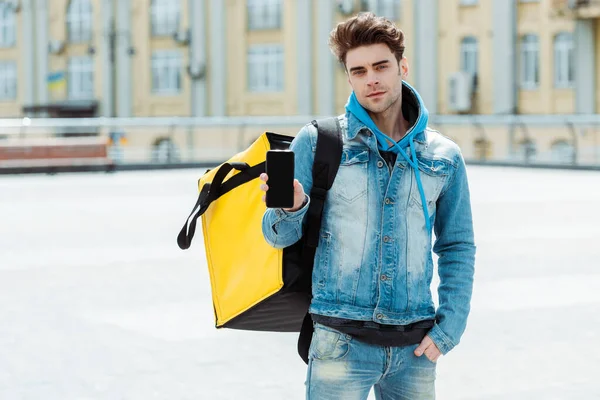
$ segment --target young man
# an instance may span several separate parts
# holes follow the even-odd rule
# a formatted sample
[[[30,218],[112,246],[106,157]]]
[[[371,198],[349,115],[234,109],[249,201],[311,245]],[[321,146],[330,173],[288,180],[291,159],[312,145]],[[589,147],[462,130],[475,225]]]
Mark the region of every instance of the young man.
[[[437,132],[427,128],[428,113],[418,93],[404,81],[410,69],[404,55],[404,34],[388,20],[366,12],[338,25],[331,34],[330,47],[346,69],[352,93],[346,106],[346,113],[338,117],[343,133],[343,153],[340,168],[326,200],[313,273],[313,296],[310,309],[315,329],[309,353],[309,365],[306,383],[307,399],[366,399],[372,386],[378,399],[434,399],[436,361],[458,344],[466,326],[472,291],[475,251],[469,191],[464,161],[457,145]],[[288,247],[302,238],[312,180],[312,168],[317,135],[316,129],[310,123],[300,131],[291,146],[296,160],[295,201],[292,209],[267,209],[263,219],[263,234],[268,243],[277,248]],[[430,288],[433,272],[432,250],[439,256],[439,308],[435,310]],[[268,177],[262,174],[261,190],[268,191]],[[432,247],[433,231],[437,239]]]

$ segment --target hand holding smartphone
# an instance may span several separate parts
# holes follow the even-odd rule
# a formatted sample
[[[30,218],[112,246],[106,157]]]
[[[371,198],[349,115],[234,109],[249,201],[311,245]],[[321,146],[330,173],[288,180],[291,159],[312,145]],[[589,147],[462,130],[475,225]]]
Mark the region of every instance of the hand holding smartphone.
[[[266,164],[265,171],[268,177],[268,188],[265,201],[268,208],[293,208],[295,196],[294,189],[294,153],[289,150],[268,150],[266,157]]]

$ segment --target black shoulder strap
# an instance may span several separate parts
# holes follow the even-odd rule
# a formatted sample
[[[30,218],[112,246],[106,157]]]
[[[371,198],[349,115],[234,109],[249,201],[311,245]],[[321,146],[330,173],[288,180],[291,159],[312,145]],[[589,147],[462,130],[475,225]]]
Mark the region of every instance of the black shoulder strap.
[[[312,171],[313,183],[310,195],[310,204],[307,213],[307,227],[304,237],[304,242],[302,258],[303,266],[307,271],[306,275],[310,281],[314,264],[314,259],[319,239],[323,209],[328,191],[332,186],[338,171],[341,160],[343,148],[343,142],[338,118],[334,117],[311,121],[318,131],[316,151]],[[308,364],[308,354],[313,330],[312,319],[307,312],[302,325],[298,342],[298,352],[301,358]]]
[[[341,136],[341,131],[337,117],[333,117],[311,122],[317,128],[318,132],[316,150],[312,171],[313,184],[310,194],[310,203],[308,211],[307,224],[307,230],[305,234],[305,247],[304,252],[306,256],[304,258],[305,264],[312,269],[316,248],[318,244],[322,214],[328,190],[332,187],[341,161],[343,144]]]

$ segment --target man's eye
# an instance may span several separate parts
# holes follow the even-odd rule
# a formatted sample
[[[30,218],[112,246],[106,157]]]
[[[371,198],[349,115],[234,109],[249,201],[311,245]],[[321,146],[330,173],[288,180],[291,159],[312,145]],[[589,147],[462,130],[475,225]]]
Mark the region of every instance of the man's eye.
[[[354,75],[356,76],[361,75],[365,72],[361,70],[362,71],[354,71]]]
[[[382,70],[388,67],[385,65],[381,65],[379,66],[378,67],[379,70]]]

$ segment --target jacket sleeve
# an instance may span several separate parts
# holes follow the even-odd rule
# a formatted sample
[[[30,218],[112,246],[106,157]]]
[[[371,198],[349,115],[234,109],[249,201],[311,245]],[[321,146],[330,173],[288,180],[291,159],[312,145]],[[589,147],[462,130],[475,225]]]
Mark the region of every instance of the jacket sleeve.
[[[433,250],[439,257],[438,262],[438,270],[440,281],[438,289],[439,301],[439,307],[436,313],[436,323],[428,334],[441,352],[445,354],[458,344],[466,327],[472,294],[476,245],[475,247],[469,188],[464,160],[459,151],[457,158],[455,171],[445,190],[438,199],[437,206],[437,212],[434,226],[436,239]]]
[[[304,191],[307,195],[308,201],[302,208],[294,212],[286,212],[281,209],[277,209],[267,208],[263,216],[262,225],[262,230],[265,240],[272,246],[276,248],[285,248],[297,242],[303,236],[303,227],[306,221],[307,210],[310,204],[310,199],[309,195],[312,185],[312,167],[314,159],[314,155],[311,134],[311,129],[315,129],[312,125],[308,125],[301,129],[290,145],[290,150],[294,151],[295,161],[295,178],[302,184]]]

